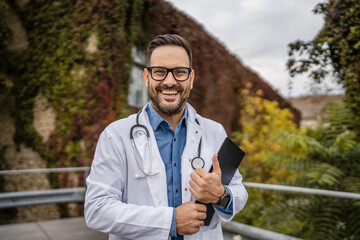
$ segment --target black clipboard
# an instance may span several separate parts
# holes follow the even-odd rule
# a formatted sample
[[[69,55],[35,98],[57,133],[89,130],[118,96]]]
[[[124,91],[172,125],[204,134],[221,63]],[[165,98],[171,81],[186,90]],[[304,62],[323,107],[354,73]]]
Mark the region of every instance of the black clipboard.
[[[220,168],[222,172],[221,180],[223,185],[228,185],[233,177],[241,162],[245,154],[228,136],[224,141],[218,153],[218,157]],[[204,225],[207,226],[210,224],[213,215],[215,211],[211,202],[206,204],[202,203],[207,207],[207,213],[206,211],[207,216],[204,221]],[[209,172],[212,172],[214,166],[211,166]],[[202,202],[196,201],[197,204]]]

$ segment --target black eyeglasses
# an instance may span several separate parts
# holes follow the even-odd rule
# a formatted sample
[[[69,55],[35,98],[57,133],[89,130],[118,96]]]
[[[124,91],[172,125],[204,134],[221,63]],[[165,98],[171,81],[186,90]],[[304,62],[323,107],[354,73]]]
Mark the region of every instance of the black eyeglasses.
[[[192,69],[187,67],[181,67],[171,68],[159,67],[155,66],[157,67],[148,67],[146,68],[150,73],[153,80],[158,81],[163,81],[167,76],[169,72],[171,72],[175,80],[180,82],[185,81],[189,78],[190,73]]]

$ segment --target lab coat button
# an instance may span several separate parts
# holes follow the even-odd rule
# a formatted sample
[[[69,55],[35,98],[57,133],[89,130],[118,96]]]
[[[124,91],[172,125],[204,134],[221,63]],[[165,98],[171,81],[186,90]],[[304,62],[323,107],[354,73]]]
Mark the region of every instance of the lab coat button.
[[[158,204],[162,205],[162,201],[160,201],[162,200],[158,201]]]
[[[187,188],[183,189],[186,191],[189,189]]]

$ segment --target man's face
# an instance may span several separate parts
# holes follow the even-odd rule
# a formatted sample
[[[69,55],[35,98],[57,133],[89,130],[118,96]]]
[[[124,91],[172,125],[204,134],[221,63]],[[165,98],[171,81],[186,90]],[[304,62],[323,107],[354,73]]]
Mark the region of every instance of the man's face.
[[[158,111],[170,116],[179,113],[183,111],[193,85],[194,77],[194,71],[191,71],[189,78],[183,82],[179,82],[174,79],[173,75],[169,72],[166,78],[162,81],[156,81],[152,79],[150,72],[146,68],[143,74],[153,107]],[[189,58],[186,52],[182,47],[169,45],[167,46],[160,46],[153,50],[150,61],[149,66],[153,68],[153,66],[170,68],[181,67],[190,67],[189,62]]]

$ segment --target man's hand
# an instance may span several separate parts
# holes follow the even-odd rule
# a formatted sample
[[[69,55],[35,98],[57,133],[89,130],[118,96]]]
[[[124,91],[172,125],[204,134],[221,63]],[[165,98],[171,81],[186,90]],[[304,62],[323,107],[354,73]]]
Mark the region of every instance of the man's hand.
[[[218,159],[215,153],[212,159],[213,165],[213,172],[209,173],[202,169],[198,168],[190,174],[191,180],[189,181],[190,187],[190,191],[195,198],[197,200],[203,203],[215,203],[215,204],[219,202],[221,196],[225,193],[225,189],[221,182],[221,171]]]
[[[199,231],[200,227],[204,225],[204,221],[203,221],[206,217],[206,206],[202,204],[197,204],[193,202],[185,202],[176,208],[176,229],[178,234],[183,235],[189,235],[197,233]]]

